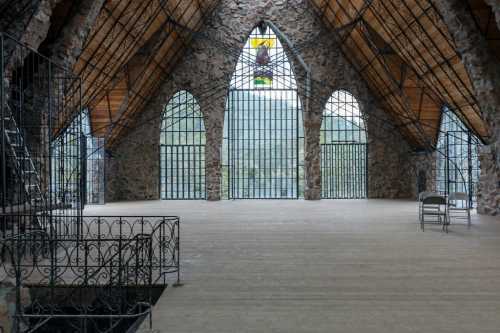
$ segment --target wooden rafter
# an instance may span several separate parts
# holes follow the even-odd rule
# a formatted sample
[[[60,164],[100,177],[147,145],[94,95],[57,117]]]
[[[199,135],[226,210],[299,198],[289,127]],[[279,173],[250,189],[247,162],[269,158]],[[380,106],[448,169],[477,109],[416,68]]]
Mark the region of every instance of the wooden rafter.
[[[433,146],[437,139],[441,110],[444,104],[454,109],[467,126],[482,139],[488,139],[488,130],[480,116],[480,112],[469,77],[452,40],[438,12],[430,0],[311,0],[325,23],[334,30],[354,22],[353,28],[343,35],[339,37],[343,51],[352,61],[353,65],[365,79],[388,113],[393,116],[397,125],[412,144],[417,147]]]
[[[160,82],[168,76],[191,38],[190,33],[177,31],[172,22],[177,22],[195,31],[201,27],[205,14],[216,6],[217,1],[176,0],[172,1],[152,0],[107,0],[92,30],[80,57],[74,67],[74,72],[82,78],[84,86],[82,101],[90,110],[92,126],[95,135],[108,138],[110,145],[122,133],[136,113],[141,110],[159,87]]]
[[[443,104],[453,108],[468,127],[483,139],[487,139],[488,131],[480,116],[480,112],[468,75],[442,19],[430,0],[311,0],[324,22],[332,28],[344,52],[405,136],[415,147],[427,147],[435,144],[439,127],[440,113]],[[167,1],[157,0],[107,0],[93,28],[82,53],[74,68],[75,73],[81,76],[84,84],[83,103],[91,109],[92,126],[97,136],[106,136],[110,145],[137,121],[137,114],[169,75],[196,31],[200,29],[207,13],[213,10],[218,1],[180,0]],[[496,24],[489,23],[491,13],[481,0],[468,0],[473,11],[478,25],[493,44],[498,38]]]

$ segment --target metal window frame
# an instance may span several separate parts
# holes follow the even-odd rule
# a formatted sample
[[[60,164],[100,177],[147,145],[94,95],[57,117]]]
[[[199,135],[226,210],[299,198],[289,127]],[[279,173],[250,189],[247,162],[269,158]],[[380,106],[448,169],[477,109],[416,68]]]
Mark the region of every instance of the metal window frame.
[[[368,185],[368,154],[367,133],[359,105],[355,97],[346,90],[336,90],[329,98],[324,108],[320,132],[321,162],[321,198],[326,199],[359,199],[367,197]],[[357,113],[353,109],[357,109]]]
[[[451,109],[445,107],[442,112],[442,116],[438,141],[436,148],[438,152],[436,159],[436,190],[440,193],[447,195],[452,192],[467,192],[469,199],[469,207],[475,207],[476,203],[476,194],[480,171],[478,155],[481,144],[479,139],[469,130]]]
[[[191,93],[185,90],[180,90],[172,96],[162,113],[160,135],[159,168],[159,191],[161,200],[201,200],[206,199],[206,173],[205,168],[206,138],[204,121],[199,104]]]
[[[297,199],[303,197],[304,185],[304,140],[303,111],[292,67],[276,31],[270,23],[264,23],[266,30],[262,35],[257,27],[251,32],[239,57],[231,82],[226,102],[224,127],[222,175],[222,197],[226,199]],[[271,60],[268,64],[259,66],[255,63],[256,49],[251,46],[251,38],[268,38],[274,40],[274,46],[269,49]],[[272,86],[259,87],[253,82],[256,68],[273,71]]]

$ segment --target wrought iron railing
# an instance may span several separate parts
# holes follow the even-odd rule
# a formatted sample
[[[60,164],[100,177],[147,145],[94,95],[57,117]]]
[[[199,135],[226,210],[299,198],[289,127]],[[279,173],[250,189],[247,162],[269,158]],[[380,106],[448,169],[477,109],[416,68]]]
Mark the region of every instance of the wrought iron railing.
[[[89,217],[43,216],[45,228],[34,229],[2,239],[2,264],[7,276],[16,282],[16,303],[15,320],[17,331],[42,331],[52,326],[72,327],[79,332],[112,332],[117,331],[150,313],[157,289],[165,287],[170,280],[180,282],[179,251],[179,218],[154,216],[145,217],[101,216]],[[31,224],[33,215],[17,215],[11,220],[18,225]],[[23,289],[31,290],[29,304],[23,302],[21,295]]]

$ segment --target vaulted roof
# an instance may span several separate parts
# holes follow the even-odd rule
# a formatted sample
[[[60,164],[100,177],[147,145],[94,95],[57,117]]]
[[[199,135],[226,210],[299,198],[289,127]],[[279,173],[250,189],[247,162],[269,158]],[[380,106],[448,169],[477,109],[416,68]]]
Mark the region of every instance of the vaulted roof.
[[[468,75],[445,24],[431,0],[310,0],[324,22],[341,45],[342,50],[379,100],[381,105],[394,119],[397,126],[415,148],[425,148],[434,145],[437,139],[442,106],[446,105],[455,111],[468,127],[482,139],[487,139],[488,131],[480,116],[480,110]],[[87,41],[82,54],[74,67],[74,71],[81,76],[84,84],[83,104],[90,106],[93,131],[97,136],[107,136],[110,144],[118,138],[136,113],[142,109],[181,57],[194,32],[202,28],[204,19],[215,7],[219,0],[107,0]],[[481,0],[468,0],[477,23],[493,47],[499,49],[496,25],[489,22],[491,15]]]
[[[81,55],[74,67],[74,72],[82,78],[83,86],[82,104],[88,106],[91,112],[91,125],[95,135],[108,137],[109,143],[113,142],[126,127],[133,114],[141,110],[180,57],[191,37],[192,33],[201,27],[205,15],[213,9],[216,1],[180,0],[167,1],[161,0],[107,0],[104,5],[88,38]],[[180,24],[186,28],[183,32],[175,28],[175,24]]]
[[[442,105],[446,105],[453,109],[470,129],[483,139],[488,136],[487,130],[480,116],[480,110],[468,75],[445,24],[436,8],[430,0],[312,0],[325,23],[329,25],[342,46],[343,51],[377,96],[385,110],[394,116],[397,125],[415,147],[425,147],[435,144],[438,132]]]

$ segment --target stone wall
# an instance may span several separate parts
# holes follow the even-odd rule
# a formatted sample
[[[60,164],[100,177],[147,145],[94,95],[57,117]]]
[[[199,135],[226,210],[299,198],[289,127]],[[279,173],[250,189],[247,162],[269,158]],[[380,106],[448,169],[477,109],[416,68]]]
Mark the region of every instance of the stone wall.
[[[437,167],[436,163],[437,157],[438,152],[421,152],[413,154],[413,168],[411,172],[412,179],[414,180],[413,185],[413,193],[416,195],[421,192],[426,191],[434,192],[437,191],[436,176]],[[421,181],[423,177],[425,180],[425,184],[419,184],[419,177]]]
[[[263,19],[273,22],[298,48],[306,64],[312,68],[312,82],[309,109],[304,111],[305,141],[305,199],[320,199],[320,157],[319,134],[323,108],[331,93],[340,88],[350,92],[358,99],[367,125],[369,142],[368,168],[369,172],[369,198],[383,198],[414,197],[414,179],[408,178],[413,161],[408,144],[394,127],[390,118],[379,107],[362,79],[348,63],[333,40],[331,31],[324,26],[307,0],[271,1],[243,1],[223,0],[208,19],[206,25],[193,41],[174,71],[165,81],[157,94],[138,117],[136,124],[112,150],[106,173],[108,201],[159,199],[159,148],[160,116],[163,108],[178,90],[185,89],[194,95],[201,107],[207,131],[206,164],[207,195],[209,200],[220,200],[221,154],[225,102],[231,77],[239,54],[250,32]],[[306,73],[287,47],[288,58],[292,63],[302,101],[305,106]]]
[[[71,18],[67,24],[65,24],[60,35],[55,40],[54,44],[49,46],[52,55],[51,59],[58,64],[67,68],[72,68],[76,62],[82,51],[83,46],[97,17],[100,12],[105,0],[81,0],[79,3],[69,14]]]
[[[51,17],[54,9],[61,0],[31,0],[33,1],[26,0],[15,3],[9,10],[10,12],[1,17],[0,24],[5,32],[17,40],[35,50],[38,50],[39,46],[46,39],[51,23]],[[13,70],[12,66],[17,63],[21,63],[25,59],[10,58],[13,53],[18,57],[21,55],[25,57],[29,54],[26,52],[13,52],[20,47],[7,38],[4,47],[4,55],[7,58],[5,72],[9,73]],[[12,21],[11,15],[17,15],[18,19]]]
[[[479,214],[500,215],[500,182],[495,182],[491,180],[500,179],[500,173],[495,164],[495,160],[491,151],[492,147],[488,146],[484,146],[479,154],[479,159],[481,168],[481,172],[478,186],[477,201],[477,210]]]
[[[482,112],[482,117],[488,125],[490,133],[489,146],[481,155],[481,177],[479,188],[481,194],[478,198],[479,211],[493,213],[498,210],[498,196],[492,192],[496,187],[496,193],[499,194],[500,182],[500,60],[495,57],[489,48],[485,39],[478,29],[469,10],[465,1],[459,0],[436,0],[435,2],[453,38],[467,70]],[[497,23],[499,23],[499,0],[488,0],[496,14]]]
[[[495,16],[497,24],[500,30],[500,0],[485,0],[486,3],[492,7],[492,10]]]

